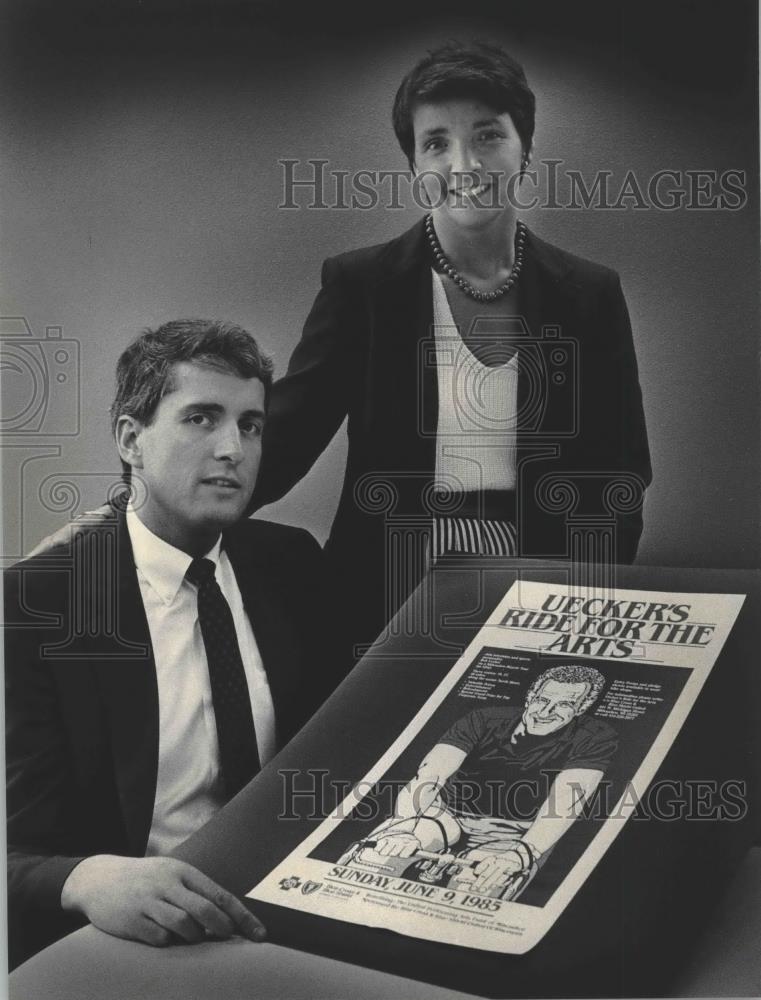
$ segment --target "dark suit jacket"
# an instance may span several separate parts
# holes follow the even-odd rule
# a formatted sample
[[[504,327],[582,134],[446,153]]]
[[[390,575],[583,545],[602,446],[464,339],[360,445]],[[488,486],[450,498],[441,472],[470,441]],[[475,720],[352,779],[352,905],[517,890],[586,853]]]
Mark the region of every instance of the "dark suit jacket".
[[[158,692],[148,627],[123,514],[105,524],[83,531],[66,555],[43,555],[19,564],[5,574],[8,870],[11,959],[13,964],[82,922],[59,909],[63,881],[80,858],[100,853],[143,856],[152,818],[158,766]],[[288,741],[323,701],[333,686],[332,663],[327,662],[321,550],[308,532],[261,521],[243,521],[223,537],[267,672],[275,709],[278,747]]]
[[[408,536],[424,533],[430,521],[438,399],[432,320],[430,258],[422,222],[393,241],[328,259],[323,266],[322,285],[285,376],[274,385],[264,437],[264,454],[254,502],[260,505],[279,498],[304,476],[348,414],[349,449],[343,491],[326,550],[344,606],[350,641],[372,641],[418,580],[423,564],[419,543]],[[582,544],[587,558],[599,561],[632,562],[642,529],[642,501],[651,470],[638,373],[626,304],[616,272],[562,251],[529,233],[518,290],[525,331],[514,339],[519,358],[517,522],[521,557],[567,558]],[[597,552],[587,547],[595,525]]]

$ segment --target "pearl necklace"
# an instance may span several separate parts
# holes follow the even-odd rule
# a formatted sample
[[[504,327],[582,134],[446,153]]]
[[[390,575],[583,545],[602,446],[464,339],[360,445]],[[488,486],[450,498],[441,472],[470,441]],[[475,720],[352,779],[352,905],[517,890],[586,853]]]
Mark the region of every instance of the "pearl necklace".
[[[438,268],[451,278],[454,283],[468,296],[478,302],[490,302],[502,297],[514,286],[518,279],[524,261],[524,248],[527,231],[526,226],[518,220],[516,227],[515,252],[515,260],[509,276],[505,282],[495,290],[488,292],[483,292],[477,289],[455,269],[445,254],[436,234],[433,223],[432,215],[428,214],[425,218],[425,229],[430,247]]]

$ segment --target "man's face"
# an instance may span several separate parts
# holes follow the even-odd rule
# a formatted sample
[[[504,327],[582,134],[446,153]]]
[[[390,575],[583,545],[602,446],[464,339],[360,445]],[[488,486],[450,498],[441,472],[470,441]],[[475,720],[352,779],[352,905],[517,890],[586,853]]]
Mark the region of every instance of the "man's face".
[[[244,512],[254,489],[260,461],[265,395],[263,383],[257,378],[248,379],[193,362],[181,362],[172,367],[172,390],[161,401],[150,424],[135,422],[134,459],[123,453],[144,481],[147,493],[145,501],[138,511],[141,520],[155,534],[184,551],[197,555],[211,547],[222,529],[238,521]]]
[[[526,731],[532,735],[546,735],[556,731],[569,723],[579,713],[579,707],[588,693],[590,686],[586,683],[569,683],[548,679],[532,696],[526,705],[522,718]]]

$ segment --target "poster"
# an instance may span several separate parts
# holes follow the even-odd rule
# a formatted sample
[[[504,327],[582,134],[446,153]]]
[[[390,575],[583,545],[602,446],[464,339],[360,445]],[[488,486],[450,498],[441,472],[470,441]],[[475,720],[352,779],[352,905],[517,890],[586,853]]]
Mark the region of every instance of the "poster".
[[[743,596],[619,590],[605,592],[518,580],[416,716],[329,818],[247,895],[252,898],[339,920],[394,930],[414,937],[504,953],[522,954],[538,943],[570,901],[638,806],[660,817],[675,807],[673,783],[652,783],[718,656],[742,604]],[[728,819],[741,804],[727,786],[721,805]]]

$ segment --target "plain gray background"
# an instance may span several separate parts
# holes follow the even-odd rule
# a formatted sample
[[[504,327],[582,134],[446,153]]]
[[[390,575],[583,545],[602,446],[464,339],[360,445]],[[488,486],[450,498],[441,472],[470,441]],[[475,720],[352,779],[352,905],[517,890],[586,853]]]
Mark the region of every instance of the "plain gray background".
[[[736,0],[723,11],[713,3],[670,0],[625,5],[596,3],[417,3],[302,5],[268,2],[22,2],[6,5],[2,190],[4,333],[16,335],[23,316],[37,342],[54,326],[79,349],[80,399],[71,373],[72,349],[61,356],[66,382],[59,383],[55,348],[29,349],[46,352],[49,401],[39,429],[18,417],[29,374],[20,369],[18,341],[3,366],[6,406],[3,426],[5,557],[10,562],[68,517],[98,503],[119,473],[107,420],[116,356],[140,328],[180,316],[213,316],[235,320],[256,333],[283,371],[319,285],[320,262],[328,255],[389,239],[419,219],[420,210],[283,210],[283,158],[330,160],[327,170],[401,170],[406,166],[390,125],[390,105],[402,75],[426,49],[450,38],[500,41],[523,63],[538,100],[534,162],[556,158],[591,182],[597,170],[610,170],[613,192],[632,169],[643,186],[657,170],[745,170],[749,199],[742,211],[537,210],[525,218],[538,235],[619,270],[632,315],[653,458],[654,481],[647,498],[640,562],[686,565],[759,565],[758,217],[758,134],[755,2]],[[342,433],[305,480],[265,516],[304,525],[325,540],[340,489],[345,445]]]

